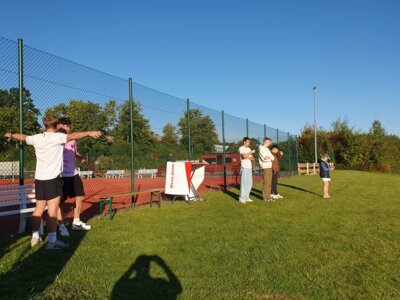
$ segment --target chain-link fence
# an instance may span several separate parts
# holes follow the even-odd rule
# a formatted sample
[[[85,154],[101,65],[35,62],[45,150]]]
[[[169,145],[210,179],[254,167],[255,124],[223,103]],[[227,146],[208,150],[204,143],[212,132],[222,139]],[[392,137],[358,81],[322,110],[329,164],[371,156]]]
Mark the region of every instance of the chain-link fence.
[[[268,136],[286,153],[281,164],[281,170],[284,175],[291,175],[297,171],[296,136],[276,129],[199,105],[187,99],[181,99],[135,83],[131,86],[134,101],[130,102],[130,80],[117,77],[56,56],[15,41],[0,38],[0,131],[2,136],[5,132],[20,132],[20,118],[24,134],[35,134],[42,130],[42,118],[47,115],[55,115],[59,117],[68,117],[72,122],[72,131],[100,130],[104,133],[102,139],[94,140],[88,138],[78,141],[78,151],[84,159],[77,164],[84,181],[87,195],[93,195],[112,184],[124,192],[134,186],[136,190],[156,183],[162,187],[167,161],[188,160],[204,162],[207,180],[204,185],[213,188],[221,188],[225,184],[237,184],[240,162],[238,150],[244,136],[250,136],[254,149],[263,142],[264,136]],[[32,181],[35,165],[34,148],[0,137],[0,175],[1,185],[9,185]],[[257,159],[253,167],[255,176],[260,174]],[[20,100],[23,104],[22,115],[20,113]],[[148,175],[156,178],[139,178]],[[228,177],[228,181],[223,180],[224,174]]]

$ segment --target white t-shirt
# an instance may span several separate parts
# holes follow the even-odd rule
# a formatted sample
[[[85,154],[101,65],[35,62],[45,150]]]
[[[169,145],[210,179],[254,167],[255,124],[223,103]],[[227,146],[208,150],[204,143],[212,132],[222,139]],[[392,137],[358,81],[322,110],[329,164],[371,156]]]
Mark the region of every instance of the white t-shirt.
[[[240,158],[241,162],[241,167],[247,169],[252,169],[252,164],[250,159],[246,158],[243,157],[243,155],[251,152],[251,149],[249,147],[241,146],[239,149]]]
[[[35,179],[40,180],[48,180],[53,179],[60,175],[62,170],[63,160],[63,155],[64,145],[67,141],[67,135],[63,133],[53,132],[46,132],[39,134],[26,137],[26,144],[34,146],[37,160],[36,164]]]

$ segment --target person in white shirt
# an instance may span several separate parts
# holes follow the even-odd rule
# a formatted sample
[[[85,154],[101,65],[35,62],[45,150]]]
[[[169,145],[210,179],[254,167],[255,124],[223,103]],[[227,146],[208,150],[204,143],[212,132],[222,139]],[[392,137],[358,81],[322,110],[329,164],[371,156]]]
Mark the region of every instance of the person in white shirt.
[[[259,146],[259,163],[263,171],[263,199],[267,202],[272,201],[271,193],[272,177],[272,161],[275,159],[273,155],[268,147],[269,147],[271,143],[271,139],[269,137],[265,137],[262,145]]]
[[[47,206],[47,220],[48,242],[45,249],[62,249],[67,247],[68,245],[57,239],[57,213],[62,193],[62,185],[60,176],[62,169],[64,144],[71,140],[77,140],[89,136],[95,138],[101,137],[101,132],[97,131],[85,132],[78,132],[71,134],[67,134],[56,132],[58,123],[58,118],[53,116],[46,116],[43,120],[46,130],[45,132],[31,136],[22,134],[6,133],[5,138],[13,138],[20,141],[24,141],[29,145],[34,146],[36,156],[35,187],[36,206],[32,216],[32,232],[31,247],[38,245],[42,240],[39,235],[39,230],[43,214]]]
[[[250,149],[250,145],[251,141],[248,137],[243,137],[243,145],[239,149],[240,158],[241,162],[241,176],[240,193],[239,202],[244,204],[248,202],[254,202],[250,198],[250,194],[252,187],[253,182],[252,181],[252,160],[254,160],[253,153],[254,155],[255,151]]]

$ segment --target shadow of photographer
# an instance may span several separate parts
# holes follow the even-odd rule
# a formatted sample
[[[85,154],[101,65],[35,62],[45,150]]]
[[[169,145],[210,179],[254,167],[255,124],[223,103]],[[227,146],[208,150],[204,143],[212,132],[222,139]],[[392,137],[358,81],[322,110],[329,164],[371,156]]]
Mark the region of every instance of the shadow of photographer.
[[[176,299],[178,295],[182,292],[182,288],[181,283],[162,258],[156,255],[150,256],[141,254],[115,285],[110,299],[116,300],[119,299],[164,299],[171,300]],[[164,272],[167,276],[168,280],[151,277],[150,272],[151,264],[152,262],[158,265]]]

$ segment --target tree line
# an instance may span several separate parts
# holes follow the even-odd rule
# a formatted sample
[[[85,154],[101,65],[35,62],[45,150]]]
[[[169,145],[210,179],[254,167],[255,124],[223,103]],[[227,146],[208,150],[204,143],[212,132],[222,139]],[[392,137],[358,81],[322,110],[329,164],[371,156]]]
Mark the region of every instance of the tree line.
[[[397,135],[388,134],[382,124],[379,120],[374,120],[368,132],[363,132],[350,125],[348,119],[339,119],[334,122],[329,131],[322,128],[317,129],[318,153],[328,153],[338,167],[343,168],[358,170],[400,173],[400,139]],[[298,144],[299,162],[314,162],[314,128],[307,124],[302,130],[298,140]]]
[[[100,171],[111,169],[129,169],[131,164],[130,109],[129,100],[119,103],[111,98],[103,106],[96,102],[73,99],[68,102],[48,107],[43,113],[37,108],[29,90],[25,89],[23,94],[24,104],[23,110],[24,134],[35,134],[41,132],[42,127],[41,120],[44,115],[54,115],[58,117],[68,117],[72,122],[72,131],[79,131],[100,130],[104,133],[101,139],[94,141],[86,138],[78,143],[80,153],[87,157],[90,165],[82,165],[81,168],[96,169]],[[164,165],[169,160],[183,160],[188,158],[188,146],[189,138],[187,122],[187,110],[181,116],[176,125],[168,123],[164,126],[162,136],[155,134],[151,129],[149,120],[142,113],[142,109],[139,103],[134,100],[133,107],[133,132],[134,158],[135,168],[157,168]],[[189,110],[190,118],[190,126],[192,158],[198,159],[201,154],[215,152],[215,146],[219,141],[215,123],[209,116],[205,115],[198,109]],[[19,91],[16,87],[9,89],[0,89],[0,132],[19,132]],[[18,143],[0,138],[0,145],[1,161],[18,160]],[[34,153],[32,147],[25,147],[25,165],[27,169],[34,170]]]

